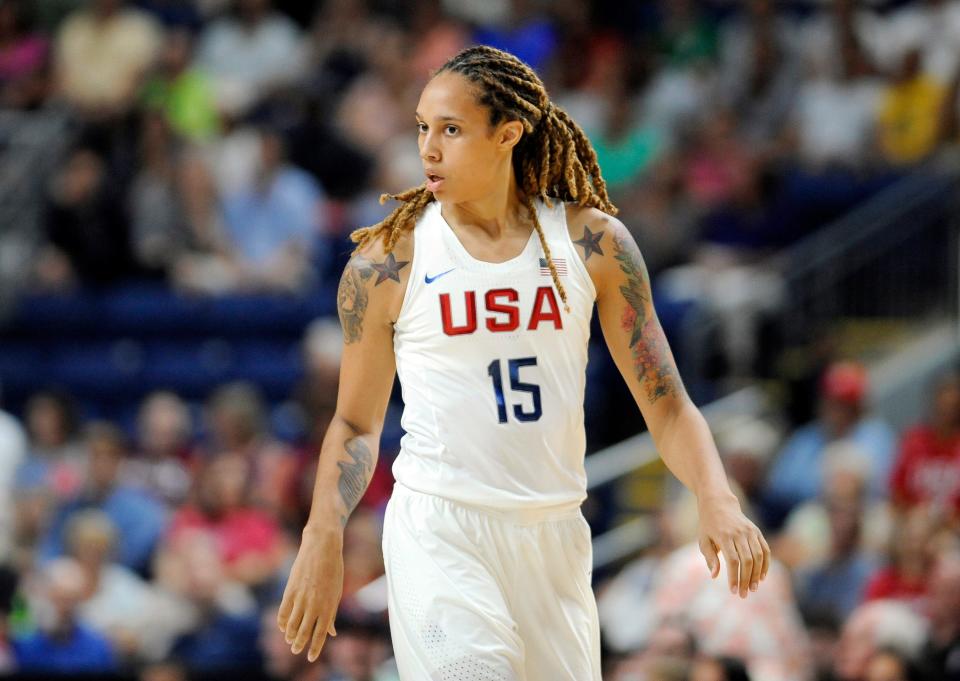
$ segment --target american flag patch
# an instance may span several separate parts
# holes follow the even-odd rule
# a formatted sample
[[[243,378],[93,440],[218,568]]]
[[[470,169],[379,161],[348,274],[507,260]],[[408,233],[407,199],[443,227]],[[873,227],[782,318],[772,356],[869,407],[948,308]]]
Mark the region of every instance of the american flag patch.
[[[567,267],[566,260],[561,258],[553,258],[553,262],[559,276],[567,276]],[[540,274],[544,276],[551,276],[550,270],[548,262],[545,258],[539,258]]]

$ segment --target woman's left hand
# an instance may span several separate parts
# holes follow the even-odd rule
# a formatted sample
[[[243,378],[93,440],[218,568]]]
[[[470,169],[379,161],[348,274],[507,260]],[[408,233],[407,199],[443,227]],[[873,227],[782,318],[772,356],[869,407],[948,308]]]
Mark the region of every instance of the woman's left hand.
[[[720,573],[720,552],[726,560],[730,591],[745,599],[749,591],[756,591],[768,572],[771,560],[771,552],[768,544],[757,526],[744,515],[736,496],[727,496],[706,498],[698,501],[700,525],[699,546],[713,578],[717,578]]]

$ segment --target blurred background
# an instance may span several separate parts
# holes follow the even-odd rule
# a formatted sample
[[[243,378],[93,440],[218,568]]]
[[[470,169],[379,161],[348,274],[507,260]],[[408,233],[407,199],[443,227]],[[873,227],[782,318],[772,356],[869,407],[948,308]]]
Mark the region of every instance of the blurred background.
[[[379,535],[401,433],[399,390],[390,404],[375,480],[346,529],[344,598],[333,638],[315,665],[292,655],[273,623],[309,504],[316,455],[335,406],[341,338],[334,298],[353,228],[375,223],[389,211],[376,198],[421,183],[413,110],[430,72],[467,44],[484,43],[510,50],[538,70],[554,98],[588,131],[610,190],[650,267],[657,308],[691,395],[707,415],[742,503],[770,540],[777,561],[759,592],[742,602],[710,579],[695,546],[696,504],[659,465],[638,411],[594,328],[586,403],[590,497],[584,509],[594,531],[595,583],[603,631],[605,681],[896,681],[960,679],[960,393],[958,330],[960,231],[960,5],[959,1],[585,0],[0,0],[0,671],[23,678],[181,679],[393,680]]]

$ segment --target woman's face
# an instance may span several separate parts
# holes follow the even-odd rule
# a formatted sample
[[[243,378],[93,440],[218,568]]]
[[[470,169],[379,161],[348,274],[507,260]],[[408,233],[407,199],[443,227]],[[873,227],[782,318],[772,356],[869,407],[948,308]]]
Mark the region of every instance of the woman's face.
[[[458,73],[443,72],[434,77],[424,88],[417,107],[418,143],[421,158],[427,178],[427,188],[441,201],[451,203],[469,202],[488,196],[507,173],[511,172],[511,157],[513,147],[520,138],[523,129],[520,121],[505,121],[492,128],[489,123],[490,110],[477,103],[475,86]]]

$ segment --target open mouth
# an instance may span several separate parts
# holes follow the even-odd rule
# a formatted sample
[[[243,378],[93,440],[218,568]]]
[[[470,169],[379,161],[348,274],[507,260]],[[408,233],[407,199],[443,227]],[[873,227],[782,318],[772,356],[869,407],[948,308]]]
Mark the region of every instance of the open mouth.
[[[438,175],[431,173],[426,173],[427,180],[426,185],[428,190],[432,192],[436,191],[440,187],[444,181],[444,178]]]

